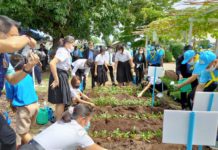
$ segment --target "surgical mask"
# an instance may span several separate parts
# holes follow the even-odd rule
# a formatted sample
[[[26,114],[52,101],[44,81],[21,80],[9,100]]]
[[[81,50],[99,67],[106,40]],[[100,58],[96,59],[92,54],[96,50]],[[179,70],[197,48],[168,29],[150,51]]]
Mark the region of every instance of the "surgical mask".
[[[67,50],[70,52],[71,53],[74,51],[74,47],[73,46]]]
[[[213,72],[216,68],[216,66],[212,66],[208,69],[206,70],[209,72]]]
[[[90,120],[84,128],[88,133],[89,128],[90,130],[91,125]]]
[[[192,61],[187,64],[191,65],[194,65],[195,63],[196,62]]]

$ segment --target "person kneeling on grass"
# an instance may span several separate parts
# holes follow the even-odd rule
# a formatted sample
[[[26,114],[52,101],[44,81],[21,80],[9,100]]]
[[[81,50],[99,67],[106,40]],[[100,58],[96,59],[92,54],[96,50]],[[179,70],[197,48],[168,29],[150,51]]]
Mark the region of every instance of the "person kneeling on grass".
[[[8,82],[5,83],[6,91],[6,95],[7,99],[11,101],[11,105],[15,108],[16,112],[16,133],[20,136],[23,143],[27,143],[32,139],[32,135],[29,133],[31,125],[35,124],[36,116],[38,111],[38,107],[39,107],[37,103],[38,99],[38,97],[35,91],[32,77],[28,74],[27,74],[25,78],[24,78],[19,82],[17,84],[13,85]],[[25,63],[25,61],[24,57],[19,54],[13,54],[11,57],[11,63],[12,65],[15,69],[15,71],[21,71]]]
[[[59,121],[53,124],[35,137],[33,139],[30,143],[23,146],[20,150],[74,150],[78,148],[79,147],[81,147],[87,150],[105,150],[105,149],[94,143],[94,142],[88,134],[86,130],[88,129],[93,115],[93,108],[90,106],[82,104],[77,104],[73,109],[72,113],[71,114],[69,110],[63,113],[61,121]]]
[[[71,81],[71,90],[70,88],[71,92],[72,102],[75,103],[81,103],[88,104],[92,106],[96,106],[92,103],[87,101],[91,101],[91,99],[80,91],[79,86],[80,88],[80,78],[78,76],[74,76]]]
[[[158,92],[162,92],[169,89],[167,88],[166,84],[163,83],[161,79],[157,77],[154,82],[154,77],[148,77],[147,81],[148,79],[148,81],[145,82],[145,86],[146,85],[143,90],[139,93],[137,97],[142,97],[145,92],[146,92],[149,88],[151,92],[154,84],[155,81],[155,88]]]

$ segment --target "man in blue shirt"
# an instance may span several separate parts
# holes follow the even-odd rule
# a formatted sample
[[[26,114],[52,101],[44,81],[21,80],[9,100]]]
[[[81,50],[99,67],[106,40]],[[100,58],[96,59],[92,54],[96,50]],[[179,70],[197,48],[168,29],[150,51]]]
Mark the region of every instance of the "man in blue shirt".
[[[206,85],[208,82],[212,80],[212,76],[214,76],[216,79],[218,76],[218,60],[216,56],[213,52],[209,51],[205,51],[200,54],[200,58],[199,63],[196,67],[196,70],[200,72],[201,72],[199,81],[199,85],[197,87],[197,91],[205,91],[206,88],[208,92],[209,91],[213,91],[215,90],[217,86],[217,82],[213,81],[210,84]]]
[[[147,64],[148,62],[147,66],[163,66],[163,55],[162,51],[160,54],[159,52],[155,46],[151,46],[151,48],[149,52],[147,54]]]
[[[16,133],[21,136],[23,143],[28,143],[32,138],[31,134],[29,132],[31,125],[35,123],[36,113],[37,115],[38,109],[38,103],[37,105],[38,97],[34,88],[34,83],[32,78],[28,73],[20,82],[14,85],[9,84],[11,83],[6,82],[6,95],[7,99],[11,101],[12,105],[12,106],[16,108]],[[18,54],[13,54],[11,57],[11,63],[15,69],[15,71],[21,71],[25,63],[25,61],[24,57]]]
[[[193,71],[195,63],[194,61],[196,54],[194,50],[188,50],[183,54],[183,58],[182,62],[177,60],[177,65],[180,66],[176,68],[178,73],[179,72],[180,72],[179,77],[180,81],[183,78],[188,78],[190,80],[191,77],[193,76],[195,77],[194,73],[195,74],[196,74],[198,73],[195,70],[193,75],[193,73]],[[190,109],[192,109],[191,101],[189,97],[187,99],[187,92],[181,92],[181,101],[182,109],[185,109],[186,107],[185,103],[187,102]],[[197,75],[195,79],[191,84],[193,90],[194,89],[195,89],[198,84]],[[176,85],[176,86],[180,88],[188,84],[183,83],[182,84]],[[181,58],[178,59],[181,60]],[[181,64],[178,64],[179,63]],[[190,94],[189,95],[190,97]]]
[[[85,50],[83,54],[83,58],[91,60],[94,62],[95,60],[95,58],[97,55],[98,54],[97,51],[94,50],[94,43],[90,41],[89,43],[89,47]],[[96,87],[95,86],[96,79],[95,74],[95,67],[93,64],[90,68],[92,81],[92,88]]]
[[[35,40],[29,37],[25,36],[17,36],[19,35],[17,27],[17,23],[13,20],[5,16],[0,16],[0,67],[0,91],[2,91],[4,82],[4,78],[5,78],[11,83],[15,84],[25,77],[32,68],[33,66],[39,62],[39,59],[37,55],[31,54],[30,55],[31,58],[29,59],[28,64],[25,65],[22,71],[17,72],[12,75],[8,75],[9,71],[14,69],[10,69],[10,64],[7,58],[7,52],[11,52],[12,53],[25,47],[28,43],[30,47],[34,48],[36,44]],[[16,150],[16,135],[11,127],[8,125],[0,110],[0,149],[5,150]]]
[[[217,71],[218,63],[218,59],[217,61],[216,56],[213,52],[209,51],[203,51],[205,52],[201,52],[199,58],[199,62],[196,63],[193,70],[192,75],[186,82],[176,86],[180,88],[183,86],[192,82],[192,79],[197,79],[198,76],[199,78],[199,83],[196,88],[192,89],[192,91],[189,95],[189,98],[193,100],[194,99],[195,91],[213,91],[216,89],[217,85],[217,83],[215,82],[211,82],[210,84],[206,84],[211,81],[212,77],[211,74],[213,74],[216,78],[218,75],[218,69]],[[208,86],[205,86],[206,85]]]

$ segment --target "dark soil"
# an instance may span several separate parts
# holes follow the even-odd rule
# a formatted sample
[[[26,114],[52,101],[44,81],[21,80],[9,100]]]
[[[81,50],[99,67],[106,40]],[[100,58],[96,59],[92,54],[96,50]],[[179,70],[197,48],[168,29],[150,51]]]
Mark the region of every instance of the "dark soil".
[[[97,120],[92,123],[91,131],[99,131],[103,130],[112,131],[116,130],[118,128],[122,131],[128,132],[134,129],[136,132],[137,133],[140,131],[157,131],[157,130],[162,128],[162,121],[158,119],[159,120],[155,119],[137,120],[128,119],[124,118],[114,118],[116,119],[111,119]]]
[[[155,107],[151,108],[153,107],[141,106],[119,106],[115,107],[109,106],[105,106],[107,107],[97,107],[95,113],[96,114],[108,113],[113,114],[118,114],[133,115],[139,113],[157,113],[161,112],[162,112],[162,114],[164,109],[159,107]]]

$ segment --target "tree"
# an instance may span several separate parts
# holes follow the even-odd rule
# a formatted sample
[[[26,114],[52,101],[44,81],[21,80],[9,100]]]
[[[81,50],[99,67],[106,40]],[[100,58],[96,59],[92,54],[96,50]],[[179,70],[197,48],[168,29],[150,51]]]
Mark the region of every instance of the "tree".
[[[167,16],[167,12],[171,10],[174,3],[178,1],[179,0],[170,0],[172,1],[166,0],[132,0],[127,7],[129,7],[123,11],[127,14],[123,16],[124,17],[120,19],[122,24],[123,24],[123,28],[122,29],[123,31],[120,37],[120,40],[125,42],[129,41],[133,41],[133,40],[136,36],[137,35],[133,35],[132,32],[142,28],[145,26],[158,19],[163,18]]]
[[[52,35],[57,38],[62,37],[68,34],[73,34],[76,38],[85,39],[89,39],[93,35],[100,35],[102,32],[104,36],[109,36],[114,30],[114,26],[119,22],[119,18],[122,13],[120,8],[127,0],[103,0],[99,1],[95,0],[37,0],[13,0],[13,2],[6,0],[0,0],[0,13],[22,22],[23,26],[42,30],[48,32]]]

